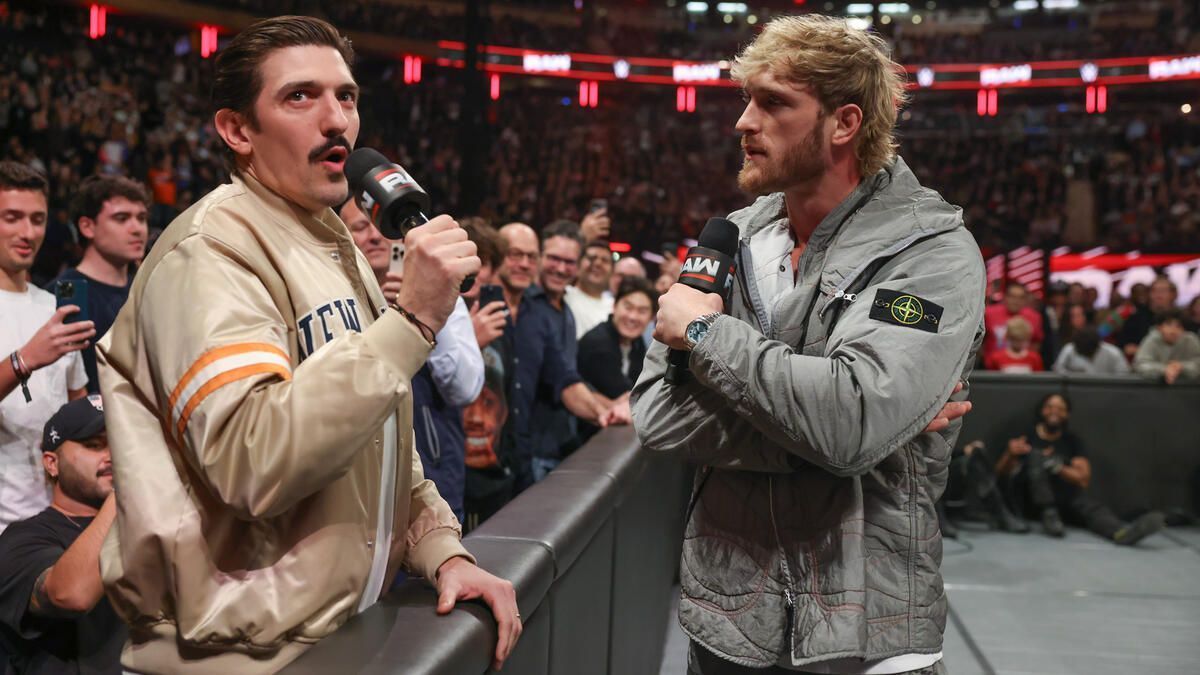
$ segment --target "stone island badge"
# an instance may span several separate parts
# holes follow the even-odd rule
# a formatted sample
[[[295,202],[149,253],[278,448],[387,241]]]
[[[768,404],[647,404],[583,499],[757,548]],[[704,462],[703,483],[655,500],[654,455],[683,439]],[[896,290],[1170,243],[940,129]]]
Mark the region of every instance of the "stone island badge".
[[[937,334],[943,312],[943,307],[914,295],[880,288],[877,292],[870,310],[870,318],[901,326],[913,328]]]

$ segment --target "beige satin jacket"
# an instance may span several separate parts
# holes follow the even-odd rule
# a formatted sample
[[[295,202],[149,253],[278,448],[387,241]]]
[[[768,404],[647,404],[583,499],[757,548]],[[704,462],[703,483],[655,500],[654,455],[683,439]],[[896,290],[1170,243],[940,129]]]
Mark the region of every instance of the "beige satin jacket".
[[[99,347],[100,376],[114,465],[118,515],[102,549],[101,574],[112,604],[132,629],[121,663],[136,672],[274,672],[375,601],[402,565],[429,580],[450,556],[470,557],[460,543],[460,526],[430,480],[425,480],[412,441],[410,382],[431,349],[417,330],[397,312],[383,312],[385,299],[344,224],[328,208],[316,217],[291,204],[248,176],[219,187],[177,218],[163,234],[136,276],[128,301]]]

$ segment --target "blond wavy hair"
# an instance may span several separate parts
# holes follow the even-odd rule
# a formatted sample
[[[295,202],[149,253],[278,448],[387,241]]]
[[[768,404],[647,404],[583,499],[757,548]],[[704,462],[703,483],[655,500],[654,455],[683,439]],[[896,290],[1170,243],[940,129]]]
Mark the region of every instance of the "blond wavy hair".
[[[850,27],[845,19],[812,14],[776,18],[766,24],[760,35],[737,55],[731,70],[733,79],[744,84],[749,78],[768,72],[782,80],[809,86],[822,107],[822,115],[828,115],[841,105],[855,104],[862,110],[863,116],[855,150],[862,176],[871,176],[894,159],[897,146],[894,131],[899,108],[907,101],[906,78],[902,68],[891,59],[887,43],[876,34]]]

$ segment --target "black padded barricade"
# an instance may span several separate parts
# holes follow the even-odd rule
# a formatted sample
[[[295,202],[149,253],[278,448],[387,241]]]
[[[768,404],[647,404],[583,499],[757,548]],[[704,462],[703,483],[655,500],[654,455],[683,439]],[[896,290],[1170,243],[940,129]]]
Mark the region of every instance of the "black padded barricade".
[[[670,593],[676,575],[683,530],[682,520],[692,468],[641,450],[631,427],[603,430],[540,483],[530,488],[463,540],[483,567],[514,582],[526,630],[503,672],[536,675],[559,673],[598,675],[655,672],[659,667],[669,617]],[[435,615],[436,594],[424,580],[413,578],[285,668],[285,673],[341,673],[466,674],[487,672],[496,637],[495,625],[482,602],[463,603],[446,618]]]

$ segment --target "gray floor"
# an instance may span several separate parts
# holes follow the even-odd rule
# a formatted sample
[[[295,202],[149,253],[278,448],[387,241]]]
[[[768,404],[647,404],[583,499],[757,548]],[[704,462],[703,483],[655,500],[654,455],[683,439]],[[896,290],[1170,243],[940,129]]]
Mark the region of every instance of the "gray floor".
[[[1040,534],[1013,535],[975,530],[963,531],[958,541],[946,540],[943,571],[951,607],[944,644],[945,663],[953,675],[1029,674],[1054,675],[1200,674],[1200,528],[1175,528],[1149,538],[1133,549],[1116,547],[1085,531],[1072,529],[1065,540],[1052,540]],[[686,673],[686,639],[672,614],[661,674],[680,675]]]

